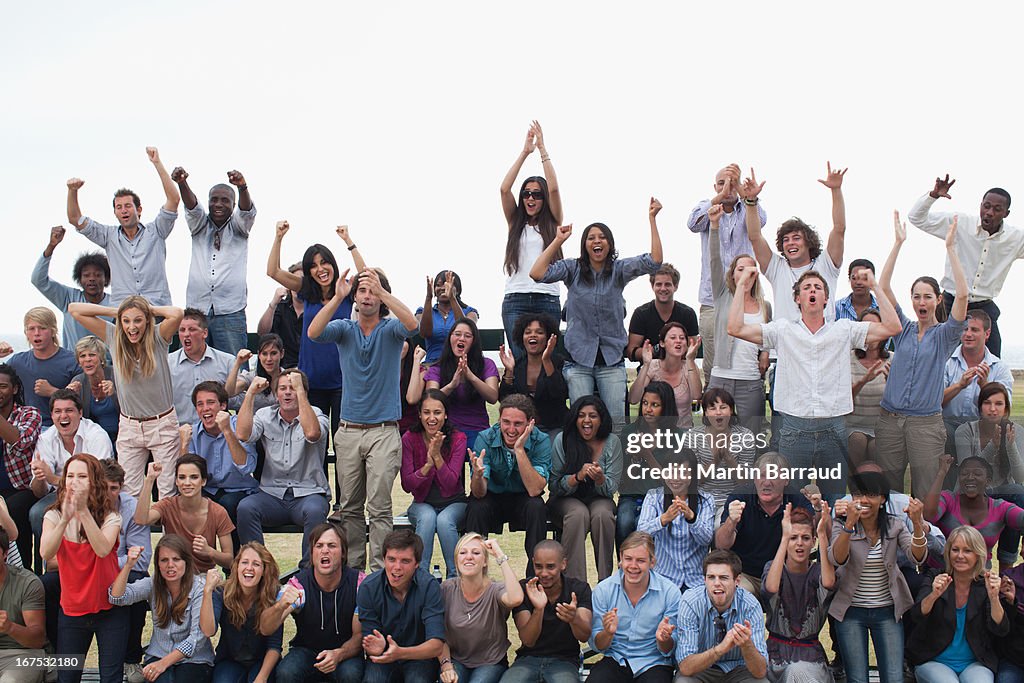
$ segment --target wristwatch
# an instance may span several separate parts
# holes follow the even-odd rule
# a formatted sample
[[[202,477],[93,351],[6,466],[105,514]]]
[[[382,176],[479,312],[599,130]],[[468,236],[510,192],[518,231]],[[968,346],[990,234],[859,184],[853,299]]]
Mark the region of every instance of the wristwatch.
[[[496,563],[499,567],[509,560],[509,558],[507,554],[505,554],[501,556],[496,558]]]

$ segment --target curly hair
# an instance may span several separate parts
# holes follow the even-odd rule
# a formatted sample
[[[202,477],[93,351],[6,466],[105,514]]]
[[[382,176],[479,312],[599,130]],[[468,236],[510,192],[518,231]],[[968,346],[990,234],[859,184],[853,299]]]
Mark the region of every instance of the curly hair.
[[[776,243],[776,247],[777,251],[780,255],[784,255],[783,244],[783,239],[786,235],[795,232],[801,232],[808,248],[809,256],[812,261],[820,255],[822,250],[819,236],[812,226],[809,225],[799,218],[793,217],[783,223],[777,230]]]
[[[247,551],[252,551],[258,556],[263,566],[263,572],[255,591],[255,599],[249,608],[254,614],[257,624],[263,610],[268,608],[276,602],[279,580],[279,567],[273,555],[261,543],[253,541],[242,545],[232,562],[230,574],[225,583],[223,595],[223,606],[228,611],[230,621],[235,628],[241,629],[245,624],[248,613],[245,603],[246,597],[239,581],[240,573],[240,562],[243,554]]]
[[[521,345],[526,328],[531,324],[535,322],[539,323],[545,330],[545,335],[548,337],[559,332],[558,323],[549,315],[542,313],[528,313],[522,315],[515,321],[512,334],[512,341]]]
[[[83,254],[77,259],[73,267],[73,280],[80,285],[83,271],[87,267],[91,266],[100,269],[104,275],[104,286],[109,286],[111,277],[111,273],[109,263],[106,255],[102,252],[92,252]]]

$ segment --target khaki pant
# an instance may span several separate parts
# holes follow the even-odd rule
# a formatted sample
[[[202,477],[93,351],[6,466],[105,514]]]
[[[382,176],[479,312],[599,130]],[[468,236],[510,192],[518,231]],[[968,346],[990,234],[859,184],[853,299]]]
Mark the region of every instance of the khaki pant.
[[[134,497],[138,497],[141,491],[148,459],[151,453],[154,461],[163,464],[163,469],[157,481],[160,499],[172,495],[175,490],[175,477],[174,466],[180,455],[181,446],[176,412],[172,408],[170,413],[160,418],[142,421],[120,415],[117,442],[117,459],[125,471],[124,489]]]
[[[347,426],[343,423],[335,434],[336,474],[341,494],[339,500],[342,522],[348,539],[348,565],[364,570],[366,562],[366,519],[369,518],[370,564],[372,572],[383,567],[381,552],[384,539],[393,527],[391,490],[401,465],[401,440],[397,426],[377,426],[364,429]]]
[[[599,497],[592,500],[589,505],[574,497],[557,497],[550,503],[551,515],[562,523],[562,543],[565,549],[567,564],[566,575],[588,582],[585,541],[588,530],[591,535],[599,581],[610,576],[612,572],[615,535],[615,505],[610,498]]]
[[[19,657],[43,657],[47,654],[41,649],[0,649],[0,683],[41,683],[46,669],[39,668],[19,667],[15,668],[15,660]]]
[[[946,433],[941,413],[925,416],[910,416],[895,414],[883,409],[875,428],[877,457],[892,491],[903,492],[905,472],[909,461],[911,472],[911,490],[914,497],[923,498],[932,485],[939,469],[939,460],[945,448]]]
[[[703,379],[705,387],[709,381],[714,364],[715,324],[715,310],[713,306],[701,305],[699,312],[699,318],[698,322],[702,345],[702,365]]]

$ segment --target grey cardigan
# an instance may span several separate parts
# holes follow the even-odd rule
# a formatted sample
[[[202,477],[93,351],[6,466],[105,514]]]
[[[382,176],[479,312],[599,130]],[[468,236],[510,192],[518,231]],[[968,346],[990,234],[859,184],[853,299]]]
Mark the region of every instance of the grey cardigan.
[[[727,329],[730,309],[734,296],[727,286],[725,271],[722,264],[719,232],[718,228],[711,228],[708,241],[709,251],[710,276],[713,296],[715,300],[714,336],[714,366],[725,369],[731,368],[732,350],[735,339],[728,334]],[[766,322],[771,321],[771,308],[769,302],[764,302],[767,316]]]

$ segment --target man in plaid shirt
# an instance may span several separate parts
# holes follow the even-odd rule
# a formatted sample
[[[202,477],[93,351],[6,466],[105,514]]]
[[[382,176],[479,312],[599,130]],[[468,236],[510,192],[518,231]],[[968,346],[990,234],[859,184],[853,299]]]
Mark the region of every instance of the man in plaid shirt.
[[[38,409],[24,405],[24,392],[22,383],[15,370],[7,364],[0,364],[0,436],[3,446],[0,470],[0,495],[5,499],[11,516],[16,524],[24,532],[19,534],[17,545],[22,558],[32,558],[32,534],[28,533],[29,525],[28,512],[37,499],[29,487],[32,477],[30,464],[41,429],[42,419]]]

